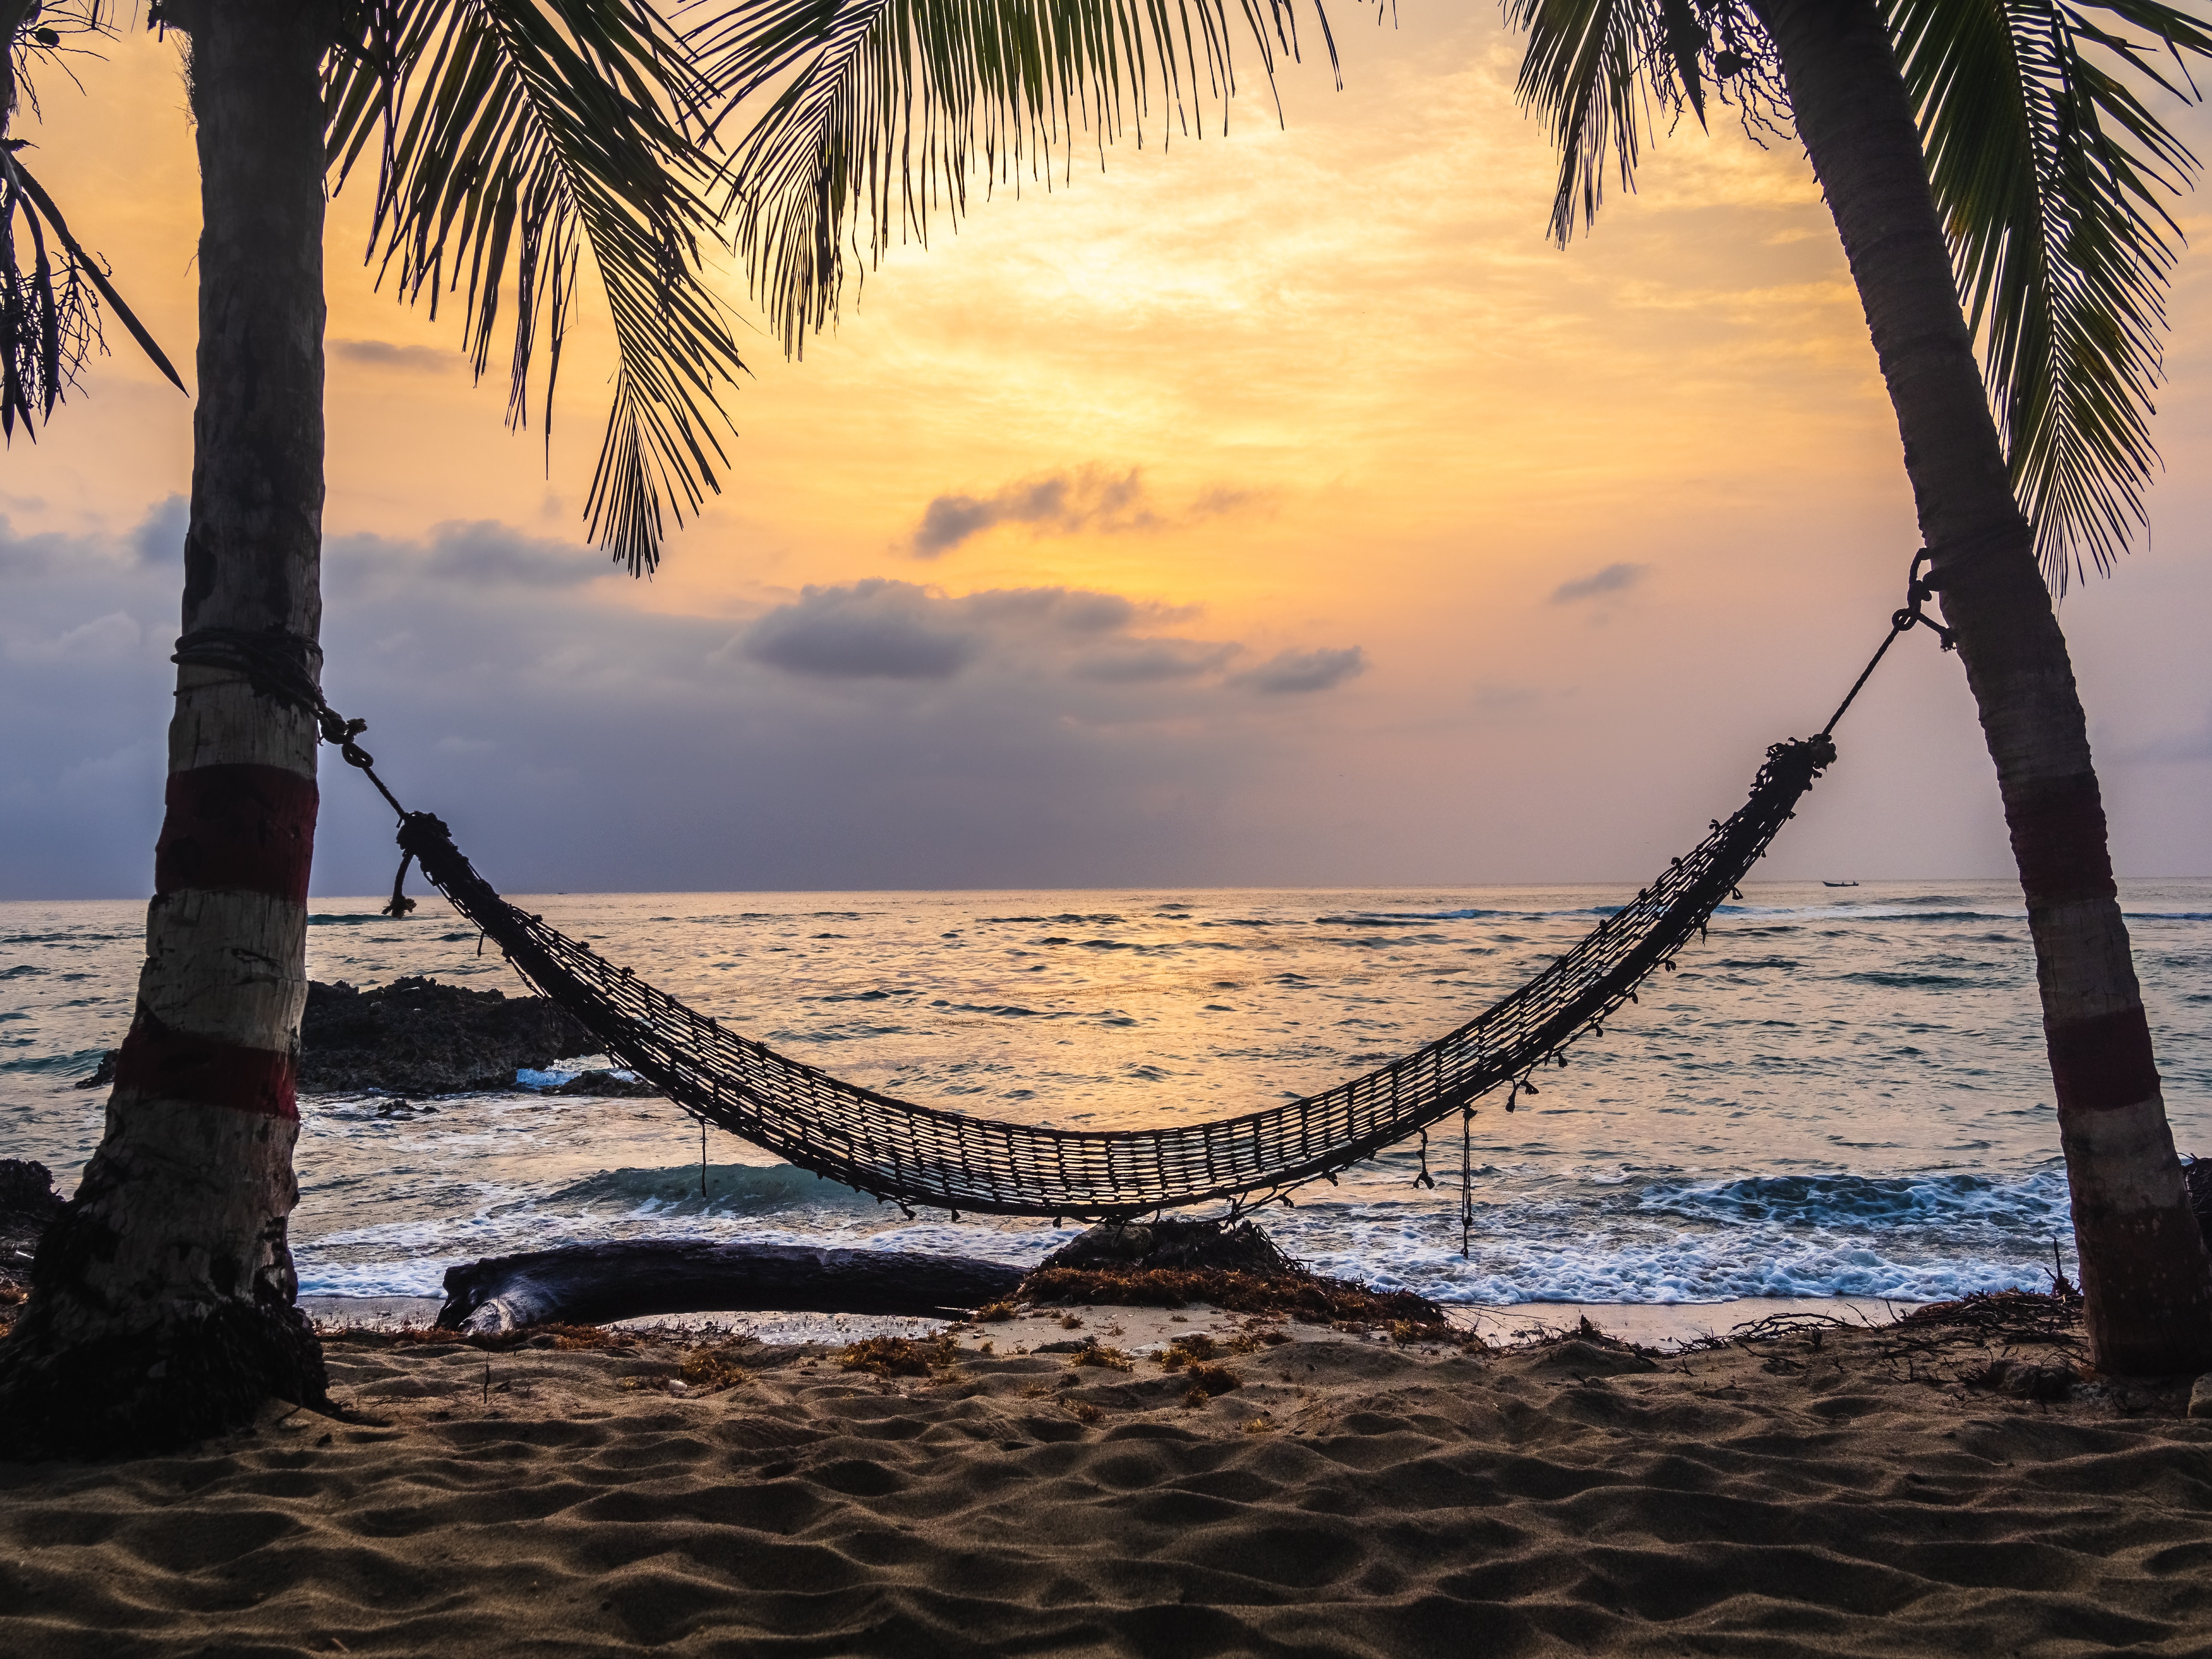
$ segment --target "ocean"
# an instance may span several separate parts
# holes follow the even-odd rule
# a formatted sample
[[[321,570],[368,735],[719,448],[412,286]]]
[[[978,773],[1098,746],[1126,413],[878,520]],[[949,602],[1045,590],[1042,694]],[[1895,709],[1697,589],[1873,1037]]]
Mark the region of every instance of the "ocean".
[[[1263,1224],[1284,1248],[1318,1269],[1461,1304],[1671,1303],[1835,1296],[1929,1300],[2000,1285],[2047,1286],[2054,1257],[2073,1270],[2066,1193],[2020,893],[2008,883],[1748,884],[1685,956],[1510,1115],[1492,1096],[1470,1126],[1475,1224],[1462,1254],[1456,1129],[1431,1132],[1428,1190],[1415,1143],[1267,1211]],[[1187,1121],[1250,1110],[1360,1072],[1454,1027],[1556,957],[1626,895],[1613,887],[534,896],[517,901],[722,1022],[839,1075],[919,1102],[1025,1122],[1097,1128]],[[661,1100],[549,1097],[522,1088],[410,1101],[370,1094],[305,1097],[294,1240],[304,1294],[435,1295],[447,1265],[489,1255],[617,1237],[699,1237],[951,1251],[1030,1263],[1079,1230],[1042,1222],[901,1213],[711,1132]],[[138,902],[0,903],[0,1151],[46,1162],[68,1192],[100,1135],[104,1091],[76,1089],[127,1025],[142,941]],[[2179,1146],[2212,1152],[2212,882],[2133,882],[2123,890]],[[311,975],[367,987],[406,973],[521,993],[513,971],[433,894],[410,921],[385,919],[375,899],[312,901]]]

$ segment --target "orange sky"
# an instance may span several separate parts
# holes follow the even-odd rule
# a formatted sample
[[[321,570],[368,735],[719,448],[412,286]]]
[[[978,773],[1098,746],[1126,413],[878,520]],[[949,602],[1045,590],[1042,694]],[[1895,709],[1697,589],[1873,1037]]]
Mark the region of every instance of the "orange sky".
[[[1487,10],[1405,6],[1395,30],[1340,18],[1346,90],[1312,62],[1284,76],[1282,128],[1262,95],[1238,101],[1228,137],[1118,150],[1050,191],[1002,191],[958,233],[890,258],[837,330],[792,365],[755,333],[726,493],[672,544],[659,580],[569,581],[537,629],[664,626],[765,662],[744,630],[805,592],[880,578],[936,590],[925,606],[995,589],[1066,586],[1127,597],[1144,638],[1198,641],[1218,694],[1058,714],[1127,760],[1117,800],[1158,793],[1152,862],[1098,854],[1079,836],[1012,880],[1391,883],[1632,878],[1737,799],[1766,742],[1816,726],[1878,637],[1915,540],[1893,428],[1832,228],[1799,153],[1689,127],[1657,144],[1640,183],[1567,252],[1546,243],[1551,155],[1510,96],[1516,49]],[[385,557],[398,570],[454,521],[491,521],[533,549],[574,542],[602,413],[604,342],[592,328],[567,366],[550,480],[538,439],[503,434],[499,388],[470,388],[451,328],[375,294],[360,264],[363,185],[337,203],[330,238],[330,501],[335,626],[339,563]],[[2181,265],[2152,544],[2066,606],[2130,872],[2212,872],[2212,674],[2198,637],[2209,594],[2203,462],[2212,449],[2212,293],[2192,256]],[[1957,665],[1911,641],[1845,731],[1845,764],[1777,851],[1776,874],[2003,874],[2002,828]],[[135,35],[85,76],[90,99],[49,86],[33,165],[180,364],[189,363],[196,182],[174,49]],[[94,562],[188,483],[189,404],[117,343],[51,431],[0,462],[0,507],[16,537],[60,536]],[[407,741],[481,757],[453,781],[527,793],[532,738],[501,724],[540,683],[521,674],[408,720]],[[1044,524],[1003,523],[921,558],[915,532],[939,497],[988,501],[1057,477],[1078,509]],[[770,884],[994,884],[989,868],[917,845],[902,858],[794,865]],[[76,624],[63,591],[9,648],[21,663],[118,605],[151,653],[174,611],[88,589]],[[743,885],[764,866],[700,857],[640,875],[610,856],[561,866],[565,885]],[[753,680],[722,690],[651,644],[652,663],[597,663],[608,684],[765,707]],[[1314,693],[1271,696],[1244,674],[1282,654],[1355,648],[1364,670]],[[984,668],[878,693],[941,704],[946,732],[981,732],[988,716],[958,702]],[[797,718],[841,719],[861,691],[817,679],[786,687]],[[954,742],[943,764],[1019,777],[1044,728],[978,758]],[[129,890],[129,860],[53,881]],[[842,793],[820,810],[843,823],[866,799]],[[318,879],[355,887],[343,857]],[[930,832],[957,848],[957,811]]]

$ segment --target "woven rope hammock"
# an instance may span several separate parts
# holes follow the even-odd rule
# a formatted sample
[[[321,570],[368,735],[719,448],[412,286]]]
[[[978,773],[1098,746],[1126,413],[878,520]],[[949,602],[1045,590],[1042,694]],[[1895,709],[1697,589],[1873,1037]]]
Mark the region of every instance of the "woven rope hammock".
[[[1169,1208],[1227,1200],[1233,1213],[1337,1172],[1420,1133],[1432,1125],[1459,1112],[1463,1127],[1478,1097],[1504,1085],[1509,1111],[1540,1066],[1565,1064],[1565,1046],[1601,1024],[1653,972],[1665,968],[1753,866],[1835,751],[1827,734],[1772,746],[1743,807],[1547,969],[1454,1031],[1393,1063],[1304,1098],[1237,1117],[1154,1129],[1077,1132],[986,1119],[901,1100],[842,1081],[725,1028],[507,902],[472,866],[434,816],[402,811],[398,843],[428,878],[543,994],[575,1016],[613,1055],[697,1116],[821,1176],[888,1201],[1002,1214],[1117,1220]]]

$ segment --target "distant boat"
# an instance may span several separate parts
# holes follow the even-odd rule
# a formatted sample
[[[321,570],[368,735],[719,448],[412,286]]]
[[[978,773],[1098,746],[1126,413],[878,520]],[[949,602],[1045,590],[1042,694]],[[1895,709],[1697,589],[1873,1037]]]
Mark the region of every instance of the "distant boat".
[[[1828,888],[1856,888],[1860,884],[1856,880],[1833,881],[1823,879],[1822,885]]]

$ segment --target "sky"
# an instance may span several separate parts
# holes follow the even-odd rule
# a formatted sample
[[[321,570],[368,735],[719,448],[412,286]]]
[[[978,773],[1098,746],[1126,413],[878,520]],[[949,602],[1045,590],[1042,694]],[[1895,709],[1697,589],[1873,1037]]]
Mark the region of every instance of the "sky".
[[[1049,182],[1000,187],[958,229],[892,252],[834,329],[787,362],[726,259],[716,271],[749,362],[722,491],[640,583],[586,544],[580,515],[605,405],[606,332],[587,319],[570,349],[551,437],[502,430],[503,386],[471,385],[453,318],[403,307],[364,270],[365,180],[337,196],[330,225],[325,684],[404,800],[444,816],[481,868],[511,891],[1638,883],[1739,803],[1767,743],[1817,729],[1881,637],[1917,540],[1895,430],[1832,228],[1800,150],[1685,121],[1567,250],[1546,240],[1553,167],[1544,131],[1514,108],[1515,46],[1491,9],[1407,0],[1393,26],[1339,15],[1343,89],[1313,52],[1279,76],[1279,111],[1248,70],[1226,131],[1118,145]],[[47,430],[0,453],[0,898],[129,897],[149,890],[177,616],[191,410],[111,326],[112,348]],[[2111,580],[2091,579],[2063,606],[2124,875],[2212,876],[2212,277],[2194,252],[2178,266],[2150,532]],[[1842,757],[1761,868],[1776,878],[1942,880],[2010,873],[1994,782],[1959,666],[1923,634],[1902,641],[1839,732]],[[133,34],[16,126],[41,179],[190,379],[197,188],[177,46]],[[393,856],[380,803],[329,763],[314,890],[358,895],[388,884]],[[2178,215],[2201,242],[2212,219],[2200,194]],[[2184,131],[2212,154],[2212,122],[2190,111]]]

